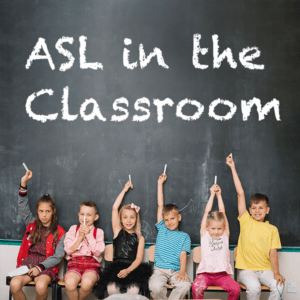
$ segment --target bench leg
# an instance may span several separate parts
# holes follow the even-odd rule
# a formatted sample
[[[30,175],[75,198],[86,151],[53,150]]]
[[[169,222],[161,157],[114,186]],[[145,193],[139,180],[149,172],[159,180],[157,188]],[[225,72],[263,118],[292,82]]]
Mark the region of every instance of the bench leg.
[[[57,285],[56,294],[56,299],[58,300],[62,300],[62,288]]]
[[[52,284],[52,300],[56,300],[57,298],[57,283],[55,282],[53,283]]]

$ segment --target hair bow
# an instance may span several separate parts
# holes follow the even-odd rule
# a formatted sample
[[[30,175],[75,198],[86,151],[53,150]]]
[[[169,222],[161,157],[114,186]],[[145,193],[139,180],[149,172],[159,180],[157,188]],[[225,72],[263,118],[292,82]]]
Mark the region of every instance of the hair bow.
[[[207,216],[207,218],[213,217],[213,214],[210,212]]]
[[[138,213],[140,209],[140,207],[132,203],[131,206],[132,209],[135,209],[136,213]]]

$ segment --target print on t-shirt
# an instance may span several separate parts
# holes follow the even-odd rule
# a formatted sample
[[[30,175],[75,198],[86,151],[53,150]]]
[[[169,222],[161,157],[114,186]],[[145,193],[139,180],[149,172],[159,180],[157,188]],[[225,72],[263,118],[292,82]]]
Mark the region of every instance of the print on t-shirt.
[[[209,250],[212,251],[217,251],[222,249],[223,247],[223,241],[221,237],[217,238],[210,237],[208,245],[209,246]]]

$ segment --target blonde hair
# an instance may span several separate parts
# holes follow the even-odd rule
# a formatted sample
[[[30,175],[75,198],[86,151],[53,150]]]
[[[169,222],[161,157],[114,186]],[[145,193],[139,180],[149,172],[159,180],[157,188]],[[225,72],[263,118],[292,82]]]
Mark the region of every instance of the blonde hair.
[[[212,221],[219,221],[223,223],[225,227],[225,217],[223,212],[217,211],[211,211],[213,212],[209,212],[207,216],[207,220],[206,223],[208,227],[210,223]]]
[[[171,213],[169,212],[174,211],[178,214],[179,214],[179,210],[177,206],[173,204],[168,204],[164,206],[162,212],[163,217],[166,214]]]
[[[121,221],[122,214],[124,210],[130,210],[135,212],[136,216],[136,223],[134,227],[133,228],[134,232],[136,233],[138,238],[140,238],[142,236],[141,231],[141,223],[139,213],[137,213],[135,209],[131,207],[131,204],[126,204],[128,205],[125,205],[120,209],[119,214],[120,226],[124,231],[125,229]]]
[[[95,203],[91,201],[83,201],[79,206],[80,210],[82,206],[85,206],[94,208],[96,214],[98,214],[98,212],[97,207]]]

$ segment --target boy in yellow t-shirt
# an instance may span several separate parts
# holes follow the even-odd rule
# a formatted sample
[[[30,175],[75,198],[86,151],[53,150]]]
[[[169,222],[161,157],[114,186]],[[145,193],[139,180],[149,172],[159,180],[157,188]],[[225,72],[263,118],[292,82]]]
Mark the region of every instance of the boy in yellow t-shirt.
[[[276,300],[280,299],[283,290],[285,278],[279,272],[277,249],[281,248],[280,238],[277,228],[265,221],[265,217],[270,211],[268,196],[257,194],[251,197],[249,210],[250,214],[247,212],[244,191],[238,176],[232,156],[226,157],[226,163],[231,169],[238,198],[238,206],[240,226],[240,233],[237,250],[236,263],[236,267],[238,269],[238,281],[247,286],[247,300],[256,300],[260,298],[261,290],[261,284],[268,286],[271,290],[269,300]]]

